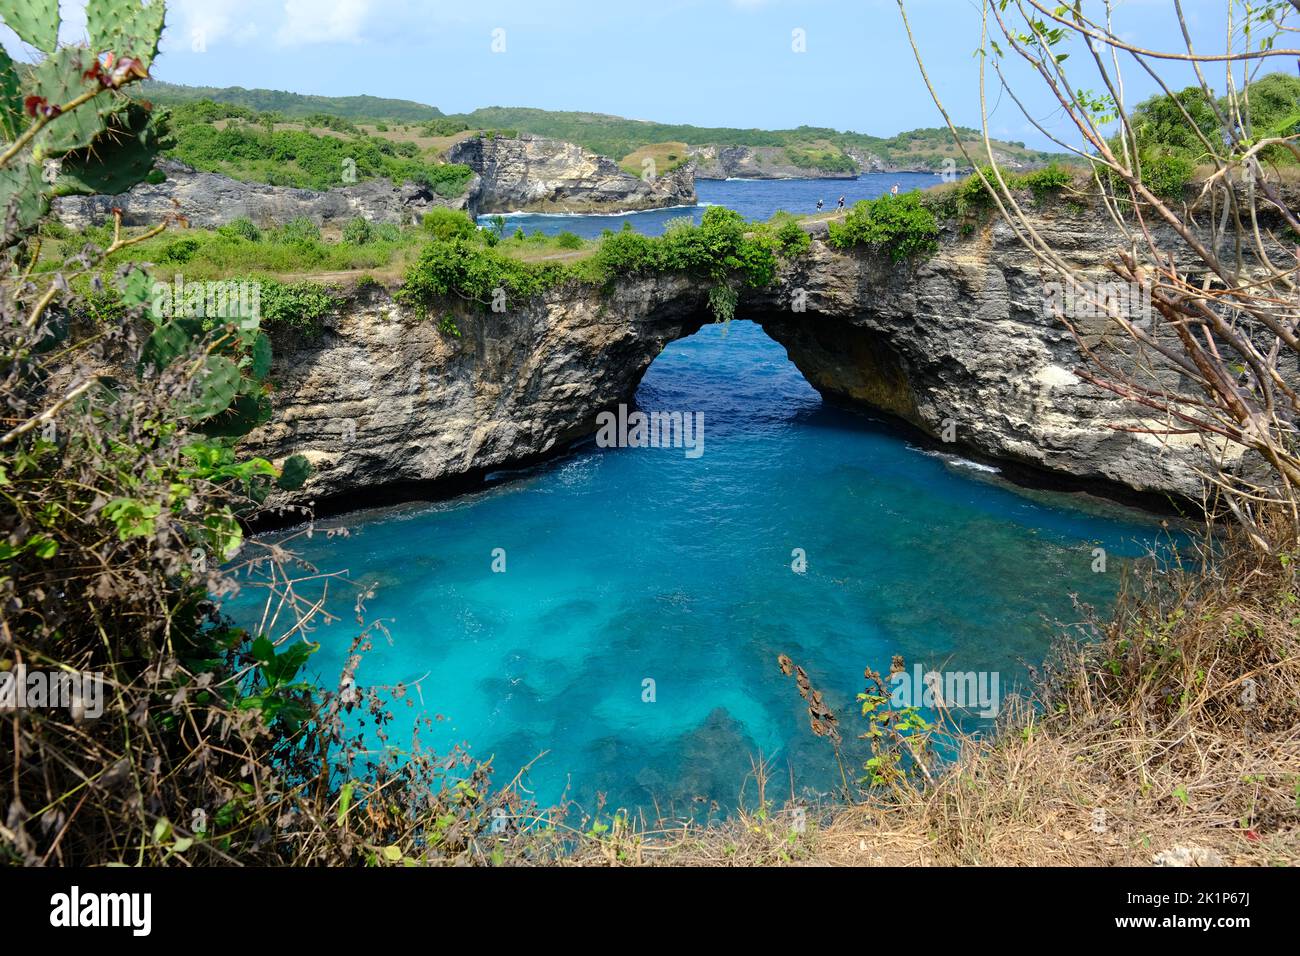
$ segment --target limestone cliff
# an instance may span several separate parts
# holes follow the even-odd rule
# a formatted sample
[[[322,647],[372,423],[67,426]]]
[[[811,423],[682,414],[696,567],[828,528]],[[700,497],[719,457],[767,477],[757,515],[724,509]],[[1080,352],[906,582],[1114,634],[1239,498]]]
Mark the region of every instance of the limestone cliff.
[[[867,150],[853,146],[844,147],[843,152],[858,168],[847,172],[796,165],[790,161],[789,153],[782,147],[763,147],[704,145],[689,147],[689,156],[696,165],[696,177],[706,179],[788,179],[792,178],[853,179],[864,173],[941,172],[940,166],[918,162],[892,163]],[[1015,170],[1029,169],[1029,164],[1004,151],[994,150],[1001,168]],[[974,171],[964,162],[952,171],[963,176]]]
[[[54,214],[64,224],[75,229],[112,220],[112,208],[121,208],[125,226],[153,226],[176,214],[182,214],[192,227],[215,228],[245,216],[261,227],[277,226],[296,218],[307,218],[320,225],[340,225],[357,216],[377,223],[410,224],[434,207],[465,209],[473,213],[479,186],[475,177],[462,196],[449,200],[420,184],[408,182],[396,187],[387,179],[368,180],[322,192],[237,180],[220,174],[201,172],[173,160],[161,160],[157,167],[167,178],[159,184],[143,183],[119,196],[62,197],[54,202]]]
[[[784,179],[797,178],[852,179],[860,175],[860,170],[844,171],[833,171],[812,167],[797,166],[791,162],[784,147],[765,147],[705,145],[689,147],[689,155],[696,165],[696,177],[708,179]]]
[[[369,289],[330,320],[316,339],[276,342],[276,418],[255,437],[255,449],[274,458],[301,451],[319,469],[297,500],[317,500],[404,483],[470,477],[560,451],[572,441],[594,433],[596,413],[632,396],[644,372],[667,343],[698,330],[708,319],[706,287],[682,276],[620,279],[607,293],[575,282],[505,314],[457,312],[457,335],[439,331],[437,321],[399,309],[384,290]],[[949,235],[936,256],[913,264],[898,264],[881,255],[837,252],[816,237],[806,258],[784,266],[774,287],[742,298],[736,316],[756,320],[782,345],[809,381],[826,395],[890,412],[937,438],[947,431],[960,449],[1097,483],[1193,496],[1199,493],[1195,451],[1185,443],[1123,428],[1144,425],[1141,410],[1078,379],[1073,372],[1083,364],[1074,338],[1042,309],[1044,285],[1037,266],[1000,220],[964,237]],[[1104,278],[1102,256],[1115,238],[1093,213],[1058,207],[1041,211],[1035,226],[1068,258]],[[1083,322],[1081,332],[1094,345],[1107,331]]]
[[[897,173],[903,172],[934,173],[945,172],[942,163],[937,158],[925,163],[919,162],[894,163],[886,160],[877,154],[858,147],[849,146],[844,148],[844,153],[853,159],[864,172]],[[1030,163],[1023,158],[999,149],[994,149],[994,155],[1000,168],[1016,171],[1023,171],[1043,165],[1040,163]],[[962,177],[974,173],[974,168],[963,161],[958,162],[949,172]],[[973,155],[983,156],[982,144]]]
[[[658,177],[645,179],[625,173],[614,161],[572,144],[530,135],[508,138],[479,135],[458,142],[446,153],[449,161],[468,165],[483,179],[478,206],[481,213],[524,211],[553,212],[627,211],[695,204],[694,166],[688,163]]]

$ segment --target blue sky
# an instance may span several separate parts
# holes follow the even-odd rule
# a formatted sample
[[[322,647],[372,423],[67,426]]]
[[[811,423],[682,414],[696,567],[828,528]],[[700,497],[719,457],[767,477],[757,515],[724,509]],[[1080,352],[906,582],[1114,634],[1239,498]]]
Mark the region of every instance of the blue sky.
[[[338,95],[363,93],[424,101],[451,113],[493,105],[589,110],[647,119],[703,125],[779,128],[808,124],[884,135],[940,122],[909,49],[895,0],[316,0],[173,0],[156,76],[173,82],[221,86],[235,85]],[[931,76],[958,124],[979,125],[978,77],[979,7],[977,0],[906,0]],[[1119,0],[1119,29],[1129,38],[1158,49],[1182,46],[1169,0]],[[993,87],[989,91],[994,135],[1040,147],[1049,145]],[[1199,46],[1222,48],[1224,0],[1183,0]],[[1029,109],[1050,128],[1061,129],[1054,104],[1039,81],[1023,84]],[[78,40],[84,21],[80,3],[64,1],[65,40]],[[1126,68],[1130,103],[1152,91],[1151,81],[1130,64]],[[805,52],[794,52],[797,29],[805,39]],[[0,39],[13,51],[12,35],[0,27]],[[1096,87],[1095,77],[1082,75],[1077,85]]]

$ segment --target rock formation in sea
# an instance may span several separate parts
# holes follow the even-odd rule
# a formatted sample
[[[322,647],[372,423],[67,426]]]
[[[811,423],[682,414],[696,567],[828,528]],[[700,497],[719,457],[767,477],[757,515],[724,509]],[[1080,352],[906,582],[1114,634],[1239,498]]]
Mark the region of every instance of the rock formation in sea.
[[[479,134],[460,141],[447,151],[448,161],[469,165],[483,180],[477,206],[480,213],[523,211],[552,212],[629,211],[696,204],[693,164],[688,163],[662,175],[644,178],[625,173],[616,162],[570,143],[529,135],[510,138]]]

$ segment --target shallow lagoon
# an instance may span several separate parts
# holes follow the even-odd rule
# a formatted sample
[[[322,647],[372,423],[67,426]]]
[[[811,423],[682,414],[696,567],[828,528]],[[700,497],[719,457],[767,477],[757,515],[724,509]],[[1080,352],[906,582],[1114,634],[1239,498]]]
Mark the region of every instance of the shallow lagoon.
[[[828,745],[810,733],[804,704],[775,661],[784,652],[804,667],[834,709],[850,742],[862,729],[853,709],[864,666],[887,672],[892,655],[944,670],[997,672],[1004,693],[1044,656],[1059,621],[1076,621],[1070,594],[1103,606],[1115,592],[1124,556],[1139,556],[1160,533],[1159,525],[1139,513],[1071,496],[1017,489],[987,467],[916,446],[892,427],[826,404],[757,325],[739,320],[670,345],[649,370],[636,397],[641,408],[704,412],[705,453],[694,460],[675,448],[585,448],[547,465],[493,481],[486,489],[455,500],[358,513],[322,523],[294,546],[322,570],[347,571],[352,582],[377,588],[366,617],[383,620],[392,640],[377,639],[357,677],[361,684],[419,683],[417,708],[397,710],[403,722],[418,712],[442,715],[430,747],[466,742],[479,757],[492,756],[505,779],[546,750],[528,777],[542,802],[572,796],[591,806],[602,792],[611,806],[651,806],[684,812],[736,802],[753,756],[772,757],[783,790],[792,771],[797,791],[824,792],[839,778]],[[322,682],[334,686],[354,633],[354,589],[335,586],[330,606],[343,620],[311,635],[323,645],[309,665]],[[247,620],[255,594],[249,589],[226,609]],[[1093,573],[1093,548],[1109,552],[1108,572]],[[506,573],[493,573],[494,549],[504,549]],[[806,554],[806,571],[794,572],[795,548]],[[348,537],[325,536],[327,527],[349,528]]]

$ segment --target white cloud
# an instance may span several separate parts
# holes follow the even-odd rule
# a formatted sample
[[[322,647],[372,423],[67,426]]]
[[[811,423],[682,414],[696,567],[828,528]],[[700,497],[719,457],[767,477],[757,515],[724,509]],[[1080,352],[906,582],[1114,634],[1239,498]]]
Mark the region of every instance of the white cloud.
[[[200,43],[208,49],[225,44],[243,45],[255,39],[260,31],[254,15],[259,5],[251,0],[170,0],[167,12],[166,47],[186,50]]]
[[[277,42],[285,46],[294,46],[324,43],[359,42],[361,29],[371,10],[371,0],[286,0],[284,5],[285,19],[277,33]]]
[[[297,47],[328,43],[357,43],[374,6],[372,0],[285,0],[281,3],[269,3],[265,0],[169,0],[165,48],[180,52],[194,48],[200,42],[207,53],[225,46],[245,46],[261,40],[283,47]]]

